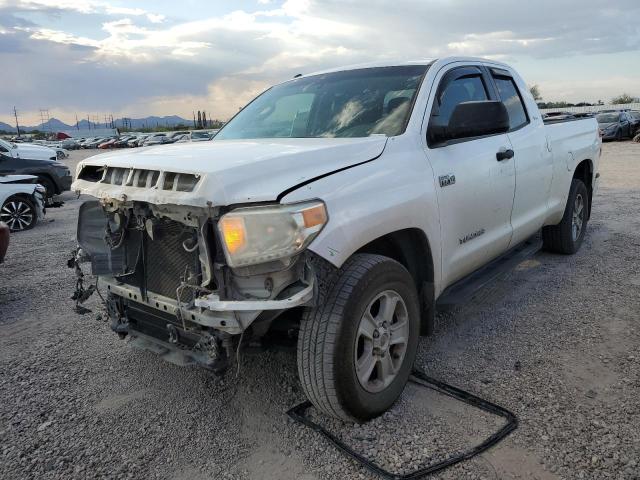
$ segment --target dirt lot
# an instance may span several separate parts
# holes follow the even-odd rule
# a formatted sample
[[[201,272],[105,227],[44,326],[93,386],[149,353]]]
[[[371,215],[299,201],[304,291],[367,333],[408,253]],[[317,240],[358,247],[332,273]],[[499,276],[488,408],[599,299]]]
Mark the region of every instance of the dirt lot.
[[[294,479],[373,478],[369,473],[341,455],[316,434],[288,420],[284,412],[303,398],[297,379],[293,353],[271,352],[244,356],[239,377],[216,378],[197,368],[180,368],[133,349],[109,330],[107,322],[95,318],[100,306],[94,298],[89,305],[95,313],[79,316],[72,312],[70,297],[76,280],[64,264],[74,245],[75,219],[80,200],[67,193],[65,207],[49,211],[46,221],[33,230],[13,236],[6,264],[0,266],[0,471],[5,479],[42,478]],[[601,166],[601,186],[594,202],[593,213],[583,250],[570,258],[540,252],[482,292],[474,301],[439,316],[435,335],[421,340],[418,365],[432,375],[514,410],[521,422],[517,431],[486,454],[450,469],[433,478],[521,479],[599,478],[640,479],[640,143],[605,143]],[[492,419],[449,402],[441,396],[410,387],[393,411],[363,427],[331,423],[338,433],[390,468],[469,446],[497,426]],[[68,162],[72,166],[85,152],[74,152]]]

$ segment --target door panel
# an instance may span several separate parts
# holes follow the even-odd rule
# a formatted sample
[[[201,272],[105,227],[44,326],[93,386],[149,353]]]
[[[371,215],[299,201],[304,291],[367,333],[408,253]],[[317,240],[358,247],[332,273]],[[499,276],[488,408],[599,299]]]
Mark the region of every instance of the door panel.
[[[525,240],[541,228],[548,215],[550,194],[553,172],[553,157],[546,147],[546,139],[543,123],[538,125],[529,125],[514,132],[509,132],[508,136],[514,152],[514,161],[516,180],[517,184],[515,194],[511,222],[513,229],[512,247]]]
[[[499,150],[509,148],[507,135],[501,134],[429,150],[427,154],[435,174],[441,226],[442,250],[442,273],[445,286],[449,285],[467,274],[472,272],[508,249],[512,232],[510,221],[515,187],[515,172],[513,158],[498,162],[495,155]],[[455,184],[440,186],[440,178],[448,175],[455,175]]]
[[[490,69],[500,99],[508,110],[510,119],[510,130],[507,134],[514,154],[516,185],[511,222],[513,230],[511,246],[515,246],[529,237],[541,228],[547,216],[553,170],[553,157],[547,146],[547,141],[542,120],[534,108],[527,109],[521,90],[527,86],[519,83],[508,71],[500,69]],[[532,111],[537,113],[530,116]]]
[[[511,148],[506,133],[474,138],[466,138],[439,144],[435,142],[434,132],[447,128],[449,117],[457,103],[497,100],[497,94],[486,69],[480,64],[459,65],[453,68],[443,69],[434,80],[438,86],[428,105],[428,121],[425,152],[434,171],[441,230],[442,286],[444,288],[493,259],[508,249],[512,231],[510,222],[515,188],[515,171],[513,159],[497,160],[497,152]]]

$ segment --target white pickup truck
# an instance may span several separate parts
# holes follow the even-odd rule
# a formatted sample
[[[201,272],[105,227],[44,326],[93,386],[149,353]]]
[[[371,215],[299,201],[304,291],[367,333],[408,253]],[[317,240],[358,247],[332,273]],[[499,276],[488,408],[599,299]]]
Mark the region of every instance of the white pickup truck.
[[[81,205],[78,227],[79,244],[108,293],[107,303],[114,331],[134,345],[151,350],[178,364],[198,363],[218,371],[236,360],[236,352],[248,345],[267,344],[277,338],[297,340],[299,379],[308,397],[322,412],[346,420],[362,421],[383,413],[399,396],[413,367],[419,336],[432,331],[437,299],[447,288],[541,231],[545,249],[570,255],[578,250],[583,240],[597,183],[601,143],[595,118],[545,123],[522,78],[508,65],[476,58],[446,58],[434,61],[359,66],[300,76],[266,90],[231,119],[212,142],[167,146],[95,156],[79,163],[73,189],[96,198]]]

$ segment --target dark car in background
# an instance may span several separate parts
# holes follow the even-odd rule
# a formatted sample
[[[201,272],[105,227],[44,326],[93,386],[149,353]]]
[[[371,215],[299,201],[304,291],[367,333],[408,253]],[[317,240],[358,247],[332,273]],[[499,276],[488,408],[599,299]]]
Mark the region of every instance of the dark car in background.
[[[603,140],[620,140],[625,137],[630,138],[634,135],[633,125],[633,120],[630,114],[625,111],[609,111],[597,114],[596,117],[601,135]]]
[[[44,187],[46,191],[47,203],[50,207],[53,203],[53,197],[69,190],[72,182],[72,176],[69,168],[64,164],[56,160],[30,159],[24,156],[15,157],[0,149],[0,174],[5,175],[33,175],[37,177],[38,183]]]

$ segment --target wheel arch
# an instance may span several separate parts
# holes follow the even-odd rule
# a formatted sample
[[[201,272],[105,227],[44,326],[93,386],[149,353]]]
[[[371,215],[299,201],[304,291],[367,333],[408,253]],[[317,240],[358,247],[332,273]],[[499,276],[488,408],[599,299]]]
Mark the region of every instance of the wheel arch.
[[[574,171],[572,179],[580,179],[585,185],[587,189],[588,193],[588,218],[590,218],[593,193],[593,182],[594,168],[592,160],[586,159],[580,162],[576,167]]]
[[[42,172],[35,174],[38,178],[44,178],[51,182],[53,186],[55,191],[53,193],[57,195],[62,193],[57,183],[53,178],[51,174],[47,172]]]
[[[355,253],[367,253],[380,255],[394,259],[404,266],[412,276],[421,301],[421,334],[428,335],[433,332],[435,315],[435,297],[434,262],[430,243],[425,232],[417,228],[407,228],[388,233],[373,240],[359,248]]]

